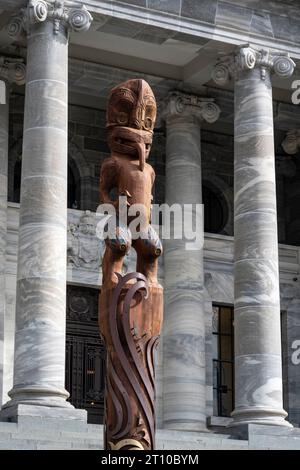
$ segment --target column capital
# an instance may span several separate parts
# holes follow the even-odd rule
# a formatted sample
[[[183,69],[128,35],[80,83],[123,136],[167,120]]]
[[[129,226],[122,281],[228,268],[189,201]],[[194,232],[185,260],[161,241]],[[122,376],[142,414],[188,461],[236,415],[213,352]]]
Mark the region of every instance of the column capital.
[[[9,58],[4,56],[0,56],[0,79],[9,83],[15,83],[22,86],[25,82],[26,76],[26,67],[23,59],[19,58]]]
[[[16,40],[21,36],[24,30],[24,13],[22,9],[20,13],[11,17],[8,22],[6,26],[6,31],[8,35],[11,39]]]
[[[296,129],[292,129],[287,132],[286,136],[281,145],[284,150],[287,154],[293,155],[297,153],[300,147],[300,130]]]
[[[214,68],[212,74],[212,79],[219,85],[224,85],[232,78],[237,80],[242,72],[251,70],[259,67],[261,79],[265,81],[267,72],[274,73],[280,77],[285,78],[289,77],[293,74],[295,66],[294,61],[290,58],[288,53],[270,51],[269,49],[254,49],[248,44],[239,47],[231,54],[220,58]]]
[[[166,120],[170,118],[183,117],[195,117],[201,121],[204,120],[211,124],[218,119],[221,111],[218,105],[215,103],[213,98],[202,97],[192,94],[188,94],[178,91],[174,91],[169,93],[163,104],[162,118]]]
[[[85,6],[76,2],[67,0],[29,0],[26,8],[22,9],[21,14],[12,17],[7,27],[7,31],[10,37],[18,37],[24,28],[28,32],[32,25],[42,23],[46,21],[51,21],[53,24],[53,30],[54,34],[58,34],[59,28],[61,24],[68,30],[78,32],[87,31],[92,23],[93,18]]]

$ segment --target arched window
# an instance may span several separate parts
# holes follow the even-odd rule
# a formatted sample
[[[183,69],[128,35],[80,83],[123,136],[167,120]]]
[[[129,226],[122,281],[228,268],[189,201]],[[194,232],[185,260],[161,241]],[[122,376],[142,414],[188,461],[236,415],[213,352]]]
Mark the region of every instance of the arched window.
[[[208,183],[203,185],[202,191],[204,208],[204,231],[210,233],[222,233],[222,229],[224,228],[226,222],[228,209],[225,199],[220,192],[212,188]]]

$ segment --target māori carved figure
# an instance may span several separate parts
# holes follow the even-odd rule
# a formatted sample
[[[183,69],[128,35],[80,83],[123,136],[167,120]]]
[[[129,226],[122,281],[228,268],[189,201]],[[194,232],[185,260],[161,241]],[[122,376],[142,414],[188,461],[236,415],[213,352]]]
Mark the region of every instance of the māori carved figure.
[[[112,153],[103,163],[100,176],[100,201],[105,204],[113,204],[116,210],[117,222],[106,241],[106,249],[102,263],[103,282],[100,297],[99,323],[100,331],[106,345],[107,353],[106,406],[105,427],[105,448],[117,450],[148,450],[154,448],[155,410],[154,352],[157,345],[163,319],[163,290],[157,281],[158,258],[162,252],[162,245],[151,224],[152,189],[155,177],[154,169],[146,162],[150,152],[156,115],[156,102],[151,88],[143,79],[128,80],[112,90],[109,97],[107,115],[108,142]],[[122,276],[122,269],[125,255],[133,245],[137,253],[136,272]],[[138,237],[134,236],[129,227],[136,215],[132,210],[138,204],[140,225]],[[126,223],[122,220],[119,196],[124,196],[125,202]],[[117,198],[112,197],[113,190]]]

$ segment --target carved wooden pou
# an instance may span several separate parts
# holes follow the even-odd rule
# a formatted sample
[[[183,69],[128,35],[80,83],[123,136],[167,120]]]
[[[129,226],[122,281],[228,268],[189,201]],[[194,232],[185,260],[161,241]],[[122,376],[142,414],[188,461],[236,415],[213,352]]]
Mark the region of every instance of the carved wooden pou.
[[[155,415],[154,351],[158,343],[163,317],[163,290],[157,281],[158,258],[162,252],[162,245],[151,224],[152,189],[155,177],[154,169],[146,162],[150,152],[156,115],[156,102],[151,88],[144,80],[134,79],[121,84],[111,91],[108,103],[107,118],[108,141],[111,151],[111,156],[105,160],[101,168],[100,183],[100,198],[102,203],[113,204],[116,210],[117,220],[114,230],[106,240],[106,248],[102,264],[103,280],[100,298],[99,323],[101,335],[107,347],[107,365],[105,409],[105,448],[115,450],[154,450]],[[133,237],[129,225],[133,218],[130,210],[134,204],[138,204],[143,217],[139,229],[139,237]],[[123,275],[124,257],[132,247],[136,250],[137,256],[136,272]],[[117,191],[117,196],[125,197],[128,216],[126,225],[121,220],[119,202],[111,196],[112,190]]]

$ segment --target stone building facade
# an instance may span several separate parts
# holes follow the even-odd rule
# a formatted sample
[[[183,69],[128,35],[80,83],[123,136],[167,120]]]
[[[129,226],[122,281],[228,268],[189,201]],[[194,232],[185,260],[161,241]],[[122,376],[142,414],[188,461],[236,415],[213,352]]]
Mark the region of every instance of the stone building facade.
[[[158,119],[150,159],[156,173],[154,203],[204,203],[204,250],[187,253],[179,241],[167,240],[160,270],[161,281],[165,288],[165,321],[157,360],[157,423],[160,446],[173,448],[186,441],[185,448],[231,448],[224,439],[208,441],[206,436],[228,435],[248,425],[247,441],[230,439],[233,448],[262,446],[262,434],[270,447],[279,443],[260,423],[282,430],[281,443],[292,435],[294,448],[300,448],[296,429],[300,423],[300,208],[300,109],[297,103],[300,21],[300,3],[296,1],[200,0],[69,1],[4,0],[0,5],[0,80],[5,83],[6,95],[0,97],[0,387],[1,404],[0,446],[14,448],[2,438],[1,429],[7,432],[8,420],[19,423],[15,431],[19,447],[44,448],[37,438],[24,445],[21,423],[38,430],[35,418],[62,423],[68,434],[68,421],[78,424],[78,436],[90,432],[90,441],[82,437],[77,447],[99,448],[95,436],[102,434],[105,351],[98,334],[97,317],[103,247],[96,234],[100,166],[108,153],[105,129],[105,109],[109,89],[129,78],[145,78],[153,88],[158,104]],[[60,444],[45,436],[44,447],[58,448]],[[130,271],[134,259],[129,255],[124,266]],[[76,447],[71,437],[61,447]]]

